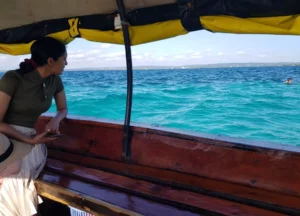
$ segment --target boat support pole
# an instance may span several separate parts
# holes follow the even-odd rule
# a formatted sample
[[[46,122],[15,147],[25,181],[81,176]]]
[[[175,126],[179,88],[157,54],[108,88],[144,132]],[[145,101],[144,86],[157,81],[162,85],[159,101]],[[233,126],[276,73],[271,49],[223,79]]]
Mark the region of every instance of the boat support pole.
[[[133,69],[132,65],[131,46],[131,42],[130,38],[129,29],[128,30],[129,23],[127,22],[125,9],[123,0],[116,0],[121,20],[125,47],[126,56],[127,74],[127,92],[126,111],[124,125],[123,149],[123,159],[126,163],[131,161],[131,152],[130,145],[132,133],[130,125],[131,115],[132,104],[133,82]]]

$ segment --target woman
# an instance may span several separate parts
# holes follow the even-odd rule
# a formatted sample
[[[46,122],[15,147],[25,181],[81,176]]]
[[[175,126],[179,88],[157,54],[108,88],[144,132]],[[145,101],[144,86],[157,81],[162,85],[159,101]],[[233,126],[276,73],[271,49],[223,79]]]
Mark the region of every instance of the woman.
[[[39,174],[45,165],[47,154],[47,149],[43,143],[57,139],[45,136],[49,133],[59,133],[59,125],[62,119],[66,118],[67,112],[66,98],[63,85],[60,77],[67,62],[67,55],[66,46],[62,43],[50,37],[45,37],[34,42],[31,47],[31,59],[26,59],[20,65],[18,70],[6,72],[0,81],[0,216],[29,216],[37,214],[37,206],[41,201],[36,192],[33,181]],[[44,132],[36,136],[34,126],[39,116],[50,108],[53,98],[55,99],[57,110],[56,116],[46,125]]]

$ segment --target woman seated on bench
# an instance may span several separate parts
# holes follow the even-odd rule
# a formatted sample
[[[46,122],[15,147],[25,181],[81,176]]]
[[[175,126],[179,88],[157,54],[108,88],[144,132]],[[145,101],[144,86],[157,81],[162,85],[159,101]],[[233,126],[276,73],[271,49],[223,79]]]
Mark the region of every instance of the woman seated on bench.
[[[47,153],[46,147],[43,143],[57,139],[47,137],[47,133],[59,133],[59,125],[62,119],[66,118],[67,112],[66,98],[62,81],[60,77],[67,63],[67,55],[66,46],[62,43],[50,37],[46,37],[35,41],[31,47],[31,59],[26,59],[20,65],[19,69],[6,72],[0,81],[0,177],[0,216],[6,216],[10,215],[17,216],[29,216],[37,214],[37,206],[41,201],[36,192],[33,180],[36,179],[44,167],[46,161]],[[57,110],[57,114],[46,126],[45,130],[40,134],[36,135],[34,127],[39,116],[50,108],[53,98],[55,99]]]

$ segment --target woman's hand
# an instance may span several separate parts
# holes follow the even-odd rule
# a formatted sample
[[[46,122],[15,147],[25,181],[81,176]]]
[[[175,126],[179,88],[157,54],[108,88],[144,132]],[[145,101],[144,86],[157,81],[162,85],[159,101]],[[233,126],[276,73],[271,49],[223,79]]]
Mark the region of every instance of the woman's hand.
[[[45,132],[39,134],[34,136],[35,137],[29,138],[27,138],[29,139],[25,141],[26,143],[31,144],[38,144],[45,143],[56,140],[58,138],[54,137],[44,137],[50,132],[45,131]]]
[[[45,130],[45,132],[58,134],[59,132],[59,125],[60,121],[59,121],[54,118],[46,125]]]

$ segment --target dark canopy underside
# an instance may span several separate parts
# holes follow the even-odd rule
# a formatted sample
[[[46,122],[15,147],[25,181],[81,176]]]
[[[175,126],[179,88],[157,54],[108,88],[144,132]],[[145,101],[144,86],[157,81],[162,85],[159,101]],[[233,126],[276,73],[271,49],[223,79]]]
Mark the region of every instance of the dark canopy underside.
[[[184,34],[193,31],[205,29],[214,32],[262,34],[300,35],[300,0],[176,0],[124,0],[132,45],[140,44],[159,40]],[[14,55],[25,54],[29,52],[29,47],[34,40],[40,37],[51,36],[68,43],[78,36],[91,41],[119,44],[124,43],[117,5],[114,0],[1,0],[0,13],[0,52]]]

